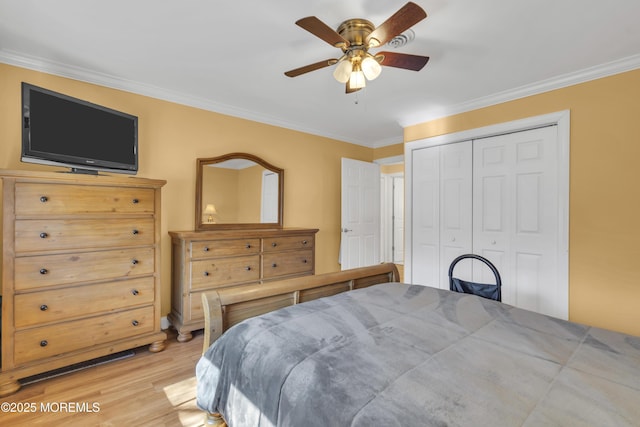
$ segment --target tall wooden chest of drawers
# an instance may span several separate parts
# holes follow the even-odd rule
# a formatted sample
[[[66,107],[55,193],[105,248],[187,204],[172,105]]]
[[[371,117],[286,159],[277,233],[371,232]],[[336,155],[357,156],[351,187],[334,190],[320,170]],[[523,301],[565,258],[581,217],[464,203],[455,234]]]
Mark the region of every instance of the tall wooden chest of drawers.
[[[318,229],[292,228],[283,229],[256,229],[170,232],[172,239],[172,310],[168,318],[179,333],[178,340],[182,342],[190,340],[192,336],[191,331],[204,328],[204,317],[201,301],[201,294],[205,291],[226,287],[260,283],[278,279],[315,274],[315,235]]]
[[[73,174],[0,170],[3,193],[2,333],[1,345],[0,397],[19,390],[19,379],[147,344],[153,352],[163,350],[166,337],[160,326],[160,215],[161,189],[165,181],[129,177],[96,176]]]

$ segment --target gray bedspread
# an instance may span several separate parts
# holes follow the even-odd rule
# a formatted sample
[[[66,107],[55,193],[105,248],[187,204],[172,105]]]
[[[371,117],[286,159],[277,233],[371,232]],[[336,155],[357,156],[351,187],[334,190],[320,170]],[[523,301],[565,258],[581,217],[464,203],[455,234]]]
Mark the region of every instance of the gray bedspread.
[[[640,338],[556,319],[478,297],[422,286],[388,283],[337,295],[294,306],[244,321],[230,329],[214,343],[197,364],[197,403],[202,410],[222,413],[230,427],[251,426],[481,426],[640,426]]]

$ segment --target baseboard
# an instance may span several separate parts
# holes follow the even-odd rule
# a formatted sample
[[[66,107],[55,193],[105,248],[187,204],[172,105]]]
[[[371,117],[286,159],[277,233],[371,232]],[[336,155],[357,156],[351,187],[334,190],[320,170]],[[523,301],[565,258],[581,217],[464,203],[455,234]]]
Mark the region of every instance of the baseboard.
[[[171,324],[166,316],[162,316],[164,317],[161,317],[161,329],[164,330],[168,329],[171,325]]]

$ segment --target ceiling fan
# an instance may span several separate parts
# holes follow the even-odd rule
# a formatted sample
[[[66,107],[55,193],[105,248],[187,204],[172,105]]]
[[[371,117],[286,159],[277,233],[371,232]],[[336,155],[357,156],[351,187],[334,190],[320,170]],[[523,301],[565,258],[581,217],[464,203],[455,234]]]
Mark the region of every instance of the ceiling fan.
[[[335,31],[316,17],[310,16],[296,21],[297,25],[333,46],[341,49],[343,54],[340,58],[325,60],[288,71],[283,74],[289,77],[294,77],[329,66],[337,64],[333,74],[336,80],[346,84],[346,93],[351,93],[366,87],[366,80],[372,80],[378,77],[381,72],[381,66],[388,66],[417,71],[421,70],[428,61],[430,57],[392,52],[379,52],[375,54],[370,53],[368,49],[382,46],[426,17],[426,12],[419,6],[413,2],[409,2],[377,28],[369,21],[357,18],[344,21]]]

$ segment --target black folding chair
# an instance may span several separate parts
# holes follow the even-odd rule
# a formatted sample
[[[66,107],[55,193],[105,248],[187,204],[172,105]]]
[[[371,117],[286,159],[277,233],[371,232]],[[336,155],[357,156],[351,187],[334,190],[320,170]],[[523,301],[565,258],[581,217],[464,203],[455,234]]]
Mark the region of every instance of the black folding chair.
[[[499,273],[495,266],[488,260],[481,256],[473,254],[466,254],[458,257],[453,260],[450,266],[448,274],[451,291],[472,294],[492,300],[501,301],[501,278]],[[489,267],[493,273],[495,278],[496,284],[487,284],[465,281],[461,279],[453,277],[453,271],[456,264],[463,259],[475,259],[481,261]]]

